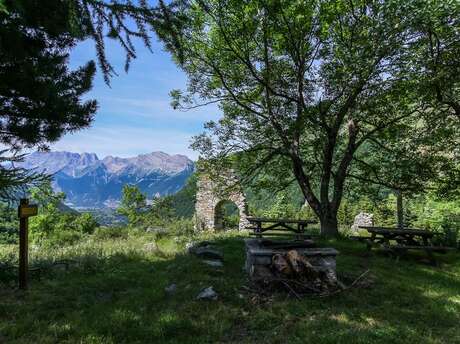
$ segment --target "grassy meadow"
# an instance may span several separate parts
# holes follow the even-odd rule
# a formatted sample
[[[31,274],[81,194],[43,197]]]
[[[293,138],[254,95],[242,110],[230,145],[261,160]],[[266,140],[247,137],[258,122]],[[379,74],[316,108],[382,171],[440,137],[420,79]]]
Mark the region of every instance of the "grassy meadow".
[[[460,265],[458,252],[438,257],[440,263],[438,267],[429,266],[421,256],[411,255],[407,259],[395,260],[378,253],[368,254],[362,244],[346,240],[320,241],[320,246],[332,246],[340,251],[337,262],[339,276],[348,283],[365,271],[370,270],[364,281],[353,288],[337,295],[325,298],[307,297],[300,301],[283,293],[261,298],[241,287],[248,284],[243,267],[245,257],[243,240],[246,234],[231,231],[219,234],[201,234],[192,240],[210,240],[224,252],[224,267],[219,269],[205,265],[201,260],[186,253],[185,245],[191,238],[167,236],[160,238],[150,233],[132,233],[123,237],[96,238],[91,236],[73,245],[56,248],[31,247],[30,262],[32,268],[43,267],[32,271],[30,288],[26,293],[15,289],[15,271],[4,267],[16,264],[17,246],[3,244],[0,248],[0,343],[318,343],[460,343]],[[196,300],[197,294],[207,286],[213,286],[219,296],[217,301]],[[176,292],[169,295],[164,289],[172,283],[178,284]]]

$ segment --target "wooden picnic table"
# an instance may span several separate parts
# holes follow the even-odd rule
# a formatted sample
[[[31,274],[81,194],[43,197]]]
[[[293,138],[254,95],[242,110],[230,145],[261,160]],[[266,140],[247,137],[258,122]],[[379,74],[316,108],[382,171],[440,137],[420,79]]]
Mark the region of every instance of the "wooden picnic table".
[[[316,221],[308,220],[288,219],[284,218],[276,219],[272,218],[254,217],[248,217],[251,227],[247,228],[254,230],[254,235],[261,237],[263,233],[268,231],[275,230],[280,232],[284,235],[288,232],[292,232],[298,235],[305,234],[308,225],[317,223]]]
[[[432,238],[437,234],[423,229],[404,228],[378,227],[370,226],[359,226],[359,228],[365,229],[371,235],[367,237],[351,237],[353,238],[366,243],[369,251],[374,247],[381,247],[390,252],[398,256],[404,254],[409,250],[422,250],[426,252],[431,261],[435,263],[433,252],[444,253],[453,248],[437,246],[432,243]]]

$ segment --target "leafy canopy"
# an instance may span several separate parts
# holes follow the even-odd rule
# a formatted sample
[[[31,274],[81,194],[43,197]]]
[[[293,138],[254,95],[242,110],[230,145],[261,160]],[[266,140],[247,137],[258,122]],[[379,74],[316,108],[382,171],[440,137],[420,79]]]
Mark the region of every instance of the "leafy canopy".
[[[121,205],[117,209],[117,213],[127,218],[130,225],[137,225],[142,222],[142,218],[147,208],[146,196],[141,192],[137,186],[133,185],[126,184],[123,188],[122,193]]]
[[[428,103],[437,99],[420,97],[433,79],[427,72],[422,80],[416,69],[423,70],[421,54],[427,47],[424,32],[419,24],[428,16],[423,1],[366,1],[360,0],[298,1],[262,0],[248,2],[235,0],[223,1],[181,1],[172,11],[182,22],[158,33],[189,77],[187,92],[173,90],[173,106],[184,109],[217,102],[225,115],[219,122],[207,123],[208,133],[197,137],[193,147],[215,162],[223,163],[234,153],[243,173],[249,177],[263,172],[277,187],[297,183],[306,199],[320,220],[323,234],[337,234],[337,215],[346,185],[355,177],[366,183],[381,182],[394,186],[409,184],[411,189],[422,186],[437,173],[447,160],[440,152],[445,142],[451,143],[456,131],[449,112],[437,102],[429,108]],[[441,32],[449,32],[453,42],[448,49],[459,44],[458,29],[450,30],[450,25],[456,25],[450,13],[458,13],[458,5],[454,2],[431,1],[429,7]],[[381,164],[385,167],[378,177],[368,178],[370,170],[378,172]],[[172,44],[174,37],[180,37],[178,48]],[[374,158],[376,151],[383,160]],[[436,138],[441,144],[432,145]],[[458,74],[452,77],[457,83]]]

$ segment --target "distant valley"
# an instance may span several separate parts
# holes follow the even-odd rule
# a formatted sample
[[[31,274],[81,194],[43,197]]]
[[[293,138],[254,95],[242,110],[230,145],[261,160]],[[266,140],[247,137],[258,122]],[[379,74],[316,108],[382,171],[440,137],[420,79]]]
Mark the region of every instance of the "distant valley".
[[[194,162],[184,155],[171,155],[161,152],[154,152],[129,158],[123,158],[111,156],[100,159],[93,153],[47,152],[33,152],[19,166],[29,169],[54,175],[53,186],[55,190],[64,192],[67,196],[66,203],[74,208],[100,208],[107,207],[112,208],[118,205],[121,195],[123,184],[131,184],[136,185],[150,198],[176,193],[183,187],[187,179],[194,172]]]

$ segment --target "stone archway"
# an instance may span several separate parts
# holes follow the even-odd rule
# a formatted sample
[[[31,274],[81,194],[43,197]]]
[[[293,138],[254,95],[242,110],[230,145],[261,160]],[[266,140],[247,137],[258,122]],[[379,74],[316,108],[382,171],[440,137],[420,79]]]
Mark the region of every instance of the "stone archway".
[[[233,171],[228,171],[220,176],[221,183],[212,180],[209,175],[202,171],[198,175],[196,201],[195,208],[196,228],[202,230],[215,230],[220,224],[216,222],[216,210],[222,202],[227,201],[234,203],[239,210],[239,230],[245,229],[249,223],[247,219],[248,216],[246,198],[237,178]],[[225,188],[230,185],[232,188]]]
[[[234,227],[234,223],[232,223],[229,227],[229,223],[225,220],[227,220],[226,215],[228,215],[227,210],[230,208],[237,208],[231,210],[237,210],[239,215],[239,210],[235,203],[229,200],[225,199],[218,202],[214,210],[214,229],[217,230],[225,230]],[[238,217],[238,226],[239,224],[239,216]]]

